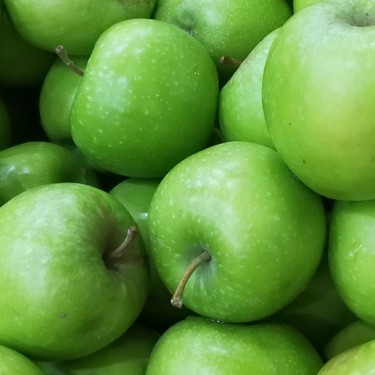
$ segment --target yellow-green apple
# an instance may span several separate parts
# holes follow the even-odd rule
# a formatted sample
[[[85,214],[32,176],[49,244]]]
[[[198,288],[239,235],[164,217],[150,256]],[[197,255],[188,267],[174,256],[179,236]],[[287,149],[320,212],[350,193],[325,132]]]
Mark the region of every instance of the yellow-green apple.
[[[333,199],[344,200],[366,200],[375,198],[375,105],[375,77],[373,73],[375,49],[375,2],[371,0],[333,0],[318,2],[307,7],[302,11],[295,13],[281,29],[270,50],[265,66],[263,84],[263,104],[266,121],[274,146],[289,167],[303,183],[319,194]]]
[[[374,373],[375,363],[375,339],[347,350],[335,356],[325,363],[317,375],[370,375]]]

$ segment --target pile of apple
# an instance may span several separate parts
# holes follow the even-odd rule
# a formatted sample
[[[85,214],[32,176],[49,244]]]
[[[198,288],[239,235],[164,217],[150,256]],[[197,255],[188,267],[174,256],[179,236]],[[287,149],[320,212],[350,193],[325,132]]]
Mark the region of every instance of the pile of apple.
[[[0,373],[14,375],[54,374],[153,375],[295,375],[374,374],[375,366],[375,0],[231,0],[127,0],[117,1],[87,0],[0,0]]]

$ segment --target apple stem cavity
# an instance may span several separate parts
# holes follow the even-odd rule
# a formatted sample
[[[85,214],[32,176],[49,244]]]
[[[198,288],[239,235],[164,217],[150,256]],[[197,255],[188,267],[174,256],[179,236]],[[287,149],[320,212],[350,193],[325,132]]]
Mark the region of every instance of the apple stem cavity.
[[[242,64],[243,60],[236,59],[229,56],[221,56],[219,59],[219,63],[222,64],[238,67]]]
[[[134,226],[130,226],[127,231],[126,237],[125,238],[123,242],[114,250],[108,254],[108,259],[111,260],[115,260],[119,259],[123,256],[125,251],[128,247],[133,241],[135,237],[137,232],[137,228]]]
[[[65,65],[75,73],[79,75],[79,76],[83,76],[84,75],[84,71],[79,68],[69,57],[64,46],[60,45],[55,48],[55,51],[59,58],[63,61]]]
[[[182,276],[173,295],[171,299],[171,304],[178,308],[182,308],[182,295],[185,287],[187,283],[191,276],[198,267],[202,264],[207,262],[211,260],[211,255],[206,249],[195,258],[193,259]]]

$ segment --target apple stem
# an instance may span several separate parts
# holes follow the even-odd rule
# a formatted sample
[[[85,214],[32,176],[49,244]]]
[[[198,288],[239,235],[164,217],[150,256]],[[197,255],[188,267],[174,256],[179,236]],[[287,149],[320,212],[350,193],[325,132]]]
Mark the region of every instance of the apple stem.
[[[243,60],[236,59],[229,56],[221,56],[219,60],[219,63],[222,64],[230,65],[238,67],[242,64]]]
[[[209,261],[211,257],[210,253],[206,250],[205,250],[195,258],[193,259],[182,276],[173,295],[171,299],[171,304],[176,307],[182,308],[182,295],[185,287],[188,281],[195,270],[202,264]]]
[[[64,46],[60,45],[55,48],[55,51],[58,56],[65,64],[69,68],[75,73],[79,75],[79,76],[83,76],[84,75],[84,71],[79,68],[69,57]]]
[[[124,240],[116,249],[111,252],[108,256],[109,259],[118,259],[122,257],[124,253],[124,251],[134,239],[137,232],[137,228],[134,226],[130,226],[127,231],[127,232],[126,236]]]

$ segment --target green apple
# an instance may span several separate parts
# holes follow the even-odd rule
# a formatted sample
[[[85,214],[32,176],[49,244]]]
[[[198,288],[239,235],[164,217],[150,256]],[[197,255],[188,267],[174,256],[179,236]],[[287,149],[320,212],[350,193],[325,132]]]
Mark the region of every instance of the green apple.
[[[262,103],[262,85],[264,66],[271,46],[277,34],[280,29],[278,28],[266,36],[250,53],[231,78],[220,91],[218,112],[221,131],[225,140],[230,141],[248,141],[258,143],[270,147],[274,147],[265,121]]]
[[[11,125],[8,110],[2,99],[0,99],[0,150],[2,150],[10,146],[11,142]]]
[[[149,217],[149,235],[151,256],[163,282],[173,295],[173,304],[179,307],[182,293],[182,302],[197,314],[228,322],[248,322],[263,318],[281,309],[300,293],[314,274],[320,261],[324,247],[326,228],[323,204],[320,197],[304,186],[287,168],[275,150],[265,146],[243,141],[233,141],[210,147],[187,158],[172,169],[162,180],[151,202]],[[186,285],[180,283],[193,271]]]
[[[248,1],[204,0],[159,0],[156,5],[155,18],[178,26],[189,33],[202,43],[209,52],[219,71],[222,83],[227,81],[237,68],[234,64],[220,64],[220,58],[225,55],[238,60],[244,60],[252,49],[271,31],[283,25],[292,13],[290,8],[285,0],[256,0]]]
[[[326,362],[317,375],[370,375],[374,374],[375,362],[375,340],[371,341],[345,351],[337,355]]]
[[[141,238],[134,232],[135,224],[129,212],[116,200],[107,193],[95,187],[77,183],[57,183],[37,187],[26,191],[13,198],[0,208],[0,285],[3,293],[0,302],[0,343],[8,346],[39,360],[66,360],[90,354],[106,346],[122,335],[133,323],[141,311],[148,293],[149,271]]]
[[[363,200],[375,198],[375,134],[374,129],[375,107],[375,78],[374,71],[375,37],[375,2],[371,0],[333,0],[316,3],[295,14],[281,29],[272,46],[265,65],[263,84],[263,104],[266,121],[273,143],[285,162],[302,182],[319,194],[333,199],[344,200]]]
[[[19,144],[0,151],[0,206],[15,196],[24,191],[40,185],[61,182],[78,182],[95,186],[99,186],[99,181],[95,172],[87,167],[85,163],[79,155],[59,145],[50,142],[34,141]]]
[[[147,248],[149,247],[148,240],[148,219],[150,203],[155,192],[160,183],[160,179],[148,179],[128,178],[115,185],[108,193],[121,202],[130,213],[135,221],[142,237]]]
[[[338,332],[356,319],[355,315],[345,305],[334,284],[331,276],[328,261],[327,252],[325,252],[316,273],[303,292],[294,300],[277,314],[273,318],[283,321],[295,327],[312,343],[319,353],[323,353],[327,342]]]
[[[227,324],[208,320],[201,317],[190,317],[185,320],[177,323],[162,334],[152,351],[147,369],[146,375],[167,375],[184,374],[204,375],[208,374],[223,375],[231,374],[242,375],[254,374],[261,375],[277,374],[282,375],[315,375],[323,365],[319,356],[306,338],[290,326],[278,323],[264,323],[248,325]]]
[[[349,324],[333,336],[328,342],[325,349],[325,354],[328,359],[330,359],[339,354],[347,350],[375,339],[375,328],[371,326],[360,320],[356,320]]]
[[[155,0],[137,0],[108,1],[104,3],[100,0],[74,0],[67,2],[63,0],[41,0],[37,1],[23,0],[3,0],[9,16],[19,33],[30,43],[40,48],[52,51],[59,45],[63,45],[72,55],[89,55],[96,41],[102,32],[112,25],[123,20],[133,18],[150,18],[155,4]]]
[[[73,143],[71,135],[70,116],[71,109],[78,87],[82,80],[82,78],[67,67],[59,57],[51,67],[46,75],[41,88],[39,100],[39,109],[41,124],[45,132],[50,140],[56,143],[69,144]],[[79,56],[74,58],[74,62],[80,69],[84,70],[87,64],[88,57]]]
[[[139,324],[135,324],[119,338],[104,348],[96,352],[78,359],[60,363],[58,364],[40,363],[40,366],[45,370],[46,374],[93,375],[117,375],[121,374],[138,375],[144,375],[146,370],[150,354],[159,337],[157,333]]]
[[[309,5],[313,4],[317,2],[321,1],[323,0],[293,0],[293,11],[295,14],[298,10],[299,11]]]
[[[2,345],[0,345],[0,373],[3,375],[43,375],[44,373],[41,368],[40,368],[28,358],[22,354],[12,349]]]
[[[155,192],[160,182],[159,178],[150,180],[146,179],[129,178],[114,186],[109,192],[111,195],[122,203],[128,210],[134,219],[148,251],[149,251],[148,230],[148,220],[150,203]],[[150,289],[148,297],[140,315],[138,319],[145,324],[150,325],[160,330],[164,330],[174,323],[186,317],[189,313],[188,309],[177,309],[170,304],[171,295],[162,282],[152,261],[150,259]]]
[[[17,31],[9,20],[5,13],[0,11],[0,17],[2,20],[0,30],[0,82],[2,86],[18,87],[37,86],[41,83],[48,70],[56,57],[53,53],[42,50],[28,43]]]
[[[172,167],[187,156],[205,147],[211,134],[215,121],[218,93],[218,80],[216,68],[207,52],[199,42],[175,26],[160,21],[147,19],[140,19],[121,22],[107,29],[98,40],[88,62],[86,70],[72,106],[71,123],[73,140],[88,160],[111,172],[130,177],[155,178],[162,177]]]
[[[331,272],[334,281],[340,294],[347,305],[355,314],[359,318],[371,325],[375,325],[375,290],[373,287],[375,280],[375,276],[373,270],[375,266],[375,255],[373,251],[375,243],[375,200],[367,201],[336,201],[333,207],[331,219],[328,248]]]

